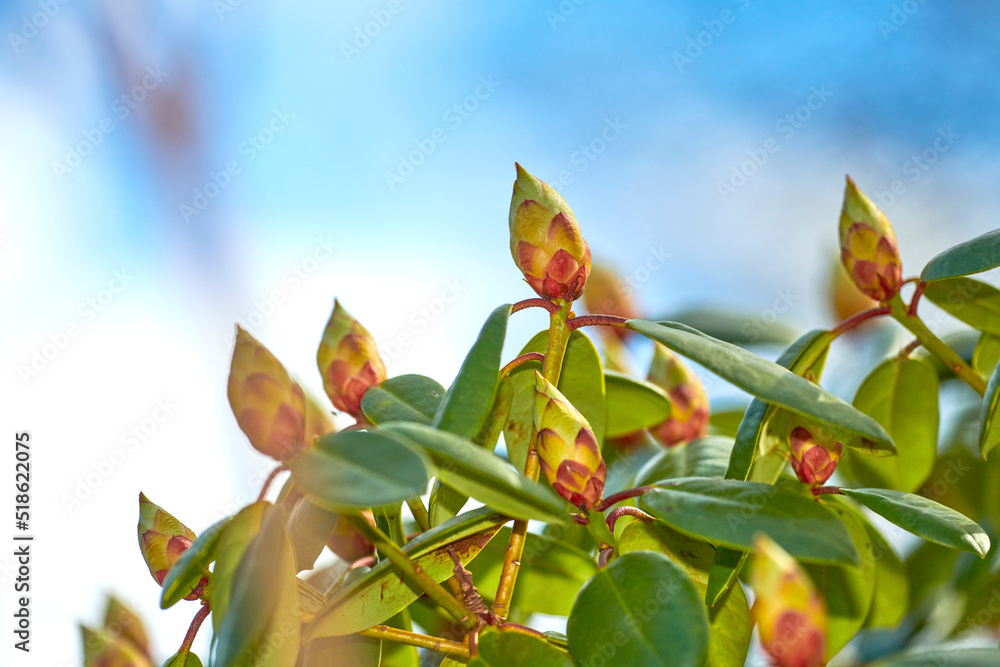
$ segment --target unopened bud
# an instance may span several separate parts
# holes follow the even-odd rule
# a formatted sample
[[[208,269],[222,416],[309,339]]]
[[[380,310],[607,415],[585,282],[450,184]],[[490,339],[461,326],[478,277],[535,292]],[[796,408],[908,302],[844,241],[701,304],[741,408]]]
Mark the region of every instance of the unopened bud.
[[[872,300],[883,301],[894,297],[902,285],[901,262],[896,239],[893,229],[883,212],[877,208],[873,202],[858,189],[853,181],[848,176],[840,222],[840,242],[842,262],[857,287]]]
[[[827,481],[835,470],[842,454],[842,443],[835,440],[818,427],[797,425],[793,418],[789,435],[789,461],[799,480],[806,484],[820,485]]]
[[[647,380],[663,389],[668,395],[671,405],[671,414],[669,418],[657,426],[649,429],[653,436],[662,444],[669,447],[685,443],[705,436],[709,426],[710,405],[705,388],[698,376],[671,350],[657,342]]]
[[[80,625],[84,652],[84,667],[153,667],[148,657],[144,654],[129,641],[104,630],[96,630]]]
[[[334,309],[324,331],[317,354],[317,363],[323,379],[324,389],[336,408],[356,418],[361,418],[361,400],[368,388],[386,380],[386,370],[377,348],[375,340],[365,328],[335,301]]]
[[[346,562],[352,563],[364,557],[374,555],[375,547],[347,520],[342,515],[338,520],[333,532],[327,543],[330,550]],[[362,515],[372,526],[376,526],[372,511],[362,511]]]
[[[183,553],[188,549],[196,538],[196,534],[170,514],[149,500],[144,494],[140,493],[139,498],[140,517],[138,523],[138,541],[143,558],[151,574],[158,584],[162,585],[164,579],[170,570]],[[199,598],[202,592],[202,585],[207,582],[208,573],[206,569],[205,576],[199,584],[185,599],[192,600]]]

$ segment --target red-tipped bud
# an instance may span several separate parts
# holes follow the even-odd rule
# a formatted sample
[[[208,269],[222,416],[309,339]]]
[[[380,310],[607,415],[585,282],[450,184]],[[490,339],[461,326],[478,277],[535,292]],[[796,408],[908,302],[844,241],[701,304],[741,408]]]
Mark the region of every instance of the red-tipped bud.
[[[551,300],[559,299],[572,302],[582,295],[591,267],[590,248],[581,233],[573,212],[557,192],[516,164],[517,178],[514,185],[509,215],[510,242],[512,257],[528,283],[540,297]]]
[[[557,493],[572,504],[583,509],[589,509],[601,499],[606,479],[606,468],[594,433],[586,419],[557,389],[536,371],[536,396],[534,416],[534,423],[537,434],[537,448],[542,472]]]
[[[842,443],[835,440],[819,428],[811,425],[807,427],[795,424],[793,419],[789,435],[789,459],[792,467],[799,479],[805,484],[820,485],[827,481],[835,470],[842,454]]]
[[[778,667],[822,667],[825,663],[824,656],[827,628],[827,611],[812,582],[794,559],[768,537],[760,535],[756,538],[751,584],[756,596],[752,612],[764,648]]]
[[[324,331],[317,354],[317,362],[323,381],[325,391],[336,408],[356,418],[361,419],[361,400],[368,388],[386,379],[386,370],[377,348],[375,340],[365,328],[335,301],[334,309]]]
[[[351,563],[365,557],[374,555],[375,547],[348,521],[341,516],[337,522],[333,533],[329,539],[327,544],[331,551],[345,561]],[[362,511],[362,515],[372,526],[376,526],[372,511]]]
[[[710,406],[706,391],[700,379],[674,352],[657,342],[648,375],[648,381],[660,387],[667,393],[671,403],[671,417],[649,431],[662,445],[670,447],[706,436],[709,424]]]
[[[262,345],[242,328],[238,326],[228,385],[228,398],[237,422],[255,449],[279,461],[290,458],[305,446],[305,399],[301,387],[293,381],[281,363]]]
[[[841,262],[837,261],[831,261],[831,271],[829,279],[829,292],[831,309],[839,323],[859,313],[877,306],[877,302],[867,296],[857,288]]]
[[[163,580],[181,555],[188,549],[196,538],[196,534],[170,514],[149,500],[144,494],[140,493],[139,498],[140,517],[138,523],[138,538],[140,550],[147,566],[155,581],[162,586]],[[184,599],[193,600],[199,598],[208,575],[207,569],[203,581]]]
[[[894,232],[886,216],[858,188],[848,176],[840,222],[840,241],[842,262],[857,287],[871,299],[882,301],[892,298],[899,290],[902,284],[901,262]]]

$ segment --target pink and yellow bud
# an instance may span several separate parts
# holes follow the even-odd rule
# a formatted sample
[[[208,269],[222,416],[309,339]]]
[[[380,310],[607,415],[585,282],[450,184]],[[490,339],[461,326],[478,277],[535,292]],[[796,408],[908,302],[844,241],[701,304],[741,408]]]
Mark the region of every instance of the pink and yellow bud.
[[[556,492],[572,504],[582,509],[589,509],[601,499],[606,479],[606,468],[594,433],[586,419],[557,389],[536,371],[534,424],[537,435],[537,448],[541,470]]]
[[[367,556],[373,556],[376,548],[346,519],[340,517],[327,544],[331,551],[349,564]],[[372,511],[362,511],[362,515],[372,526],[376,526]]]
[[[317,361],[326,393],[336,408],[356,418],[361,419],[361,401],[366,390],[386,379],[386,370],[377,348],[375,340],[365,328],[335,301],[333,312],[326,326],[317,354]]]
[[[709,423],[710,405],[706,390],[697,375],[671,350],[657,342],[648,375],[648,380],[663,389],[668,395],[671,405],[671,416],[659,425],[650,429],[651,434],[663,445],[669,447],[685,443],[706,436]]]
[[[830,307],[839,323],[859,313],[877,306],[877,302],[858,290],[851,277],[847,272],[841,262],[833,261],[831,265],[831,272],[829,280]]]
[[[228,384],[228,398],[237,422],[255,449],[279,461],[290,458],[305,446],[306,405],[302,389],[290,376],[278,360],[262,345],[241,327],[237,327],[237,334]]]
[[[93,630],[84,626],[80,626],[82,635],[84,654],[84,667],[154,667],[146,655],[125,638],[100,630]]]
[[[884,301],[896,295],[902,284],[901,262],[894,232],[884,213],[876,207],[874,203],[858,189],[852,179],[848,176],[840,222],[840,237],[841,259],[855,285],[867,296],[877,301]]]
[[[616,271],[602,263],[594,262],[587,280],[587,289],[583,296],[584,305],[589,313],[614,315],[628,319],[634,319],[640,317],[639,309],[631,297],[631,291]],[[620,329],[624,332],[629,330]],[[618,328],[612,330],[617,332]]]
[[[757,626],[762,645],[777,667],[821,667],[826,663],[824,658],[827,629],[827,611],[812,582],[795,560],[771,539],[759,534],[755,540],[754,556],[751,583],[756,598],[751,612]]]
[[[591,269],[591,254],[589,246],[582,235],[572,210],[555,190],[516,164],[517,178],[514,185],[509,215],[510,243],[512,257],[528,283],[540,297],[550,300],[574,301],[582,295]]]
[[[140,517],[138,523],[138,538],[140,550],[147,566],[155,581],[162,586],[165,577],[179,558],[191,545],[196,538],[196,534],[170,514],[149,500],[144,494],[140,493],[139,498]],[[207,569],[205,576],[185,599],[192,600],[199,598],[208,575]]]
[[[789,461],[799,480],[806,484],[820,485],[827,481],[835,470],[842,454],[842,443],[835,440],[818,427],[796,425],[796,420],[792,420],[789,436]]]

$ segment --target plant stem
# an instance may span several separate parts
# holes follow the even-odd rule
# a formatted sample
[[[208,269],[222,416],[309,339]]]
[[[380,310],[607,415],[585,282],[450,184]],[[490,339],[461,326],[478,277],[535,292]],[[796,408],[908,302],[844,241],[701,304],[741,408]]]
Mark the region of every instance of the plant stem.
[[[934,335],[917,315],[910,315],[908,307],[897,293],[890,303],[892,317],[916,336],[917,340],[931,353],[935,355],[951,369],[958,377],[964,381],[982,397],[986,391],[986,383],[981,376],[972,369],[954,350]]]
[[[621,491],[606,497],[594,506],[594,509],[602,512],[613,505],[624,500],[637,497],[656,487],[651,484]]]
[[[917,284],[915,291],[910,303],[908,314],[911,318],[917,316],[917,309],[919,301],[923,294],[927,286],[927,282],[919,281]]]
[[[886,307],[877,307],[857,314],[845,320],[836,326],[831,332],[835,337],[849,330],[854,328],[869,319],[890,314],[890,308]]]
[[[586,525],[587,529],[599,551],[607,547],[613,547],[615,543],[614,538],[609,529],[609,527],[604,520],[604,517],[599,515],[596,520],[589,521]]]
[[[540,307],[546,310],[551,314],[557,312],[560,306],[554,302],[540,298],[532,298],[523,300],[512,305],[511,310],[511,314],[532,307]]]
[[[590,314],[576,317],[568,321],[567,326],[571,331],[584,326],[608,326],[622,328],[626,328],[627,319],[619,316],[600,314]]]
[[[500,370],[498,379],[501,380],[509,374],[514,369],[520,365],[529,361],[544,361],[544,355],[536,352],[529,352],[517,357],[507,364]]]
[[[406,500],[407,504],[414,519],[421,531],[425,531],[429,530],[429,518],[427,510],[420,496]]]
[[[258,503],[263,501],[270,486],[278,474],[288,469],[286,467],[283,463],[273,470],[266,479],[259,494],[257,501]]]
[[[210,612],[209,604],[205,603],[198,612],[193,619],[186,634],[178,653],[182,653],[190,651],[191,647],[201,625]]]
[[[396,568],[401,572],[402,576],[427,594],[429,598],[447,611],[461,625],[468,630],[474,629],[478,623],[478,617],[470,611],[432,578],[383,532],[372,526],[361,515],[344,514],[351,524],[370,542],[377,547]]]
[[[389,529],[389,536],[394,543],[400,546],[405,546],[406,542],[406,538],[402,523],[401,505],[392,506],[387,506],[381,510]]]
[[[379,625],[358,633],[363,636],[387,640],[403,644],[419,647],[462,658],[470,658],[469,648],[464,644],[432,636],[401,630],[384,625]]]
[[[527,522],[518,520],[513,523],[512,530],[492,611],[502,622],[507,618],[524,547],[528,526]],[[543,363],[543,377],[557,387],[571,331],[567,324],[572,302],[562,302],[558,310],[550,312],[549,340]],[[525,465],[524,476],[534,481],[538,480],[540,467],[536,445],[536,435],[533,430]]]
[[[833,486],[822,486],[810,489],[811,493],[815,496],[830,494],[835,495],[842,495],[839,487]]]

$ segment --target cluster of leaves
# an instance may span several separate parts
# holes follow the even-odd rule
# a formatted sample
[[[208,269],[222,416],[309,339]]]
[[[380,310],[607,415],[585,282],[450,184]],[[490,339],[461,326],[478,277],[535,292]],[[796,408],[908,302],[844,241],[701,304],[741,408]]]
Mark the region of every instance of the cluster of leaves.
[[[319,352],[320,369],[330,401],[358,423],[340,432],[259,343],[240,332],[230,382],[230,402],[253,446],[277,458],[290,474],[274,503],[262,497],[189,540],[162,509],[140,524],[140,547],[162,590],[163,608],[194,597],[202,607],[172,665],[201,665],[191,652],[193,633],[211,610],[212,665],[298,665],[417,666],[422,655],[440,665],[650,665],[735,667],[744,664],[755,622],[768,655],[779,665],[824,665],[853,639],[862,656],[884,666],[931,664],[943,650],[951,664],[1000,664],[1000,650],[934,648],[907,654],[907,647],[1000,627],[993,605],[1000,582],[989,533],[1000,519],[1000,471],[996,459],[982,460],[1000,441],[1000,290],[967,277],[1000,265],[1000,231],[945,251],[925,268],[909,303],[903,302],[901,264],[885,217],[849,183],[842,222],[842,255],[853,283],[874,305],[834,328],[802,335],[773,363],[726,339],[678,322],[638,319],[620,299],[605,300],[612,312],[576,316],[570,309],[591,276],[590,252],[565,201],[519,166],[510,215],[512,256],[538,297],[492,311],[449,389],[420,374],[387,378],[371,336],[337,305]],[[917,336],[916,342],[877,366],[863,382],[852,405],[819,385],[830,344],[865,320],[889,315]],[[704,391],[675,355],[689,359],[755,398],[740,414],[714,414],[709,436],[697,408]],[[938,339],[916,314],[921,295],[982,333],[972,352]],[[501,364],[509,317],[534,305],[549,311],[551,326],[526,343],[516,360]],[[939,456],[937,438],[940,387],[957,381],[975,391],[957,392],[969,412]],[[622,372],[622,355],[644,338],[654,340],[672,380],[640,379]],[[894,551],[872,513],[926,541],[905,561]],[[565,635],[529,627],[535,613],[567,617]],[[753,610],[740,580],[748,556],[753,556]],[[605,324],[604,358],[581,327]],[[837,468],[844,486],[822,486]],[[327,547],[341,557],[316,567]],[[983,458],[966,447],[975,437]]]

